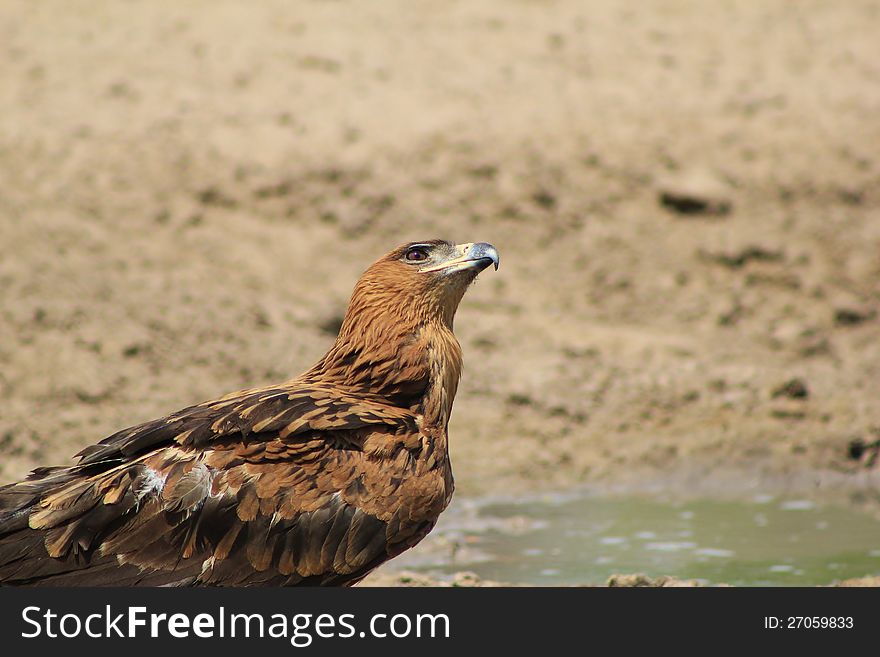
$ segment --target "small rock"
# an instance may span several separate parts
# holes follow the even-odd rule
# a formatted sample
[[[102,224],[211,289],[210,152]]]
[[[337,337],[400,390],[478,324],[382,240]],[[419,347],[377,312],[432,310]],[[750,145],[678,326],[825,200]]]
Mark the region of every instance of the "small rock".
[[[728,214],[732,210],[733,204],[727,188],[719,179],[704,171],[690,171],[662,182],[659,187],[659,200],[661,205],[682,215],[707,215],[722,216]]]
[[[835,309],[834,319],[836,326],[854,326],[873,319],[876,315],[875,310],[847,307],[844,307]]]
[[[847,451],[848,458],[852,460],[860,460],[867,448],[865,441],[861,438],[854,438],[849,443]]]
[[[772,391],[772,398],[786,397],[793,399],[805,399],[809,397],[809,390],[805,381],[799,378],[793,378],[780,385]]]
[[[761,262],[779,262],[783,260],[784,256],[782,251],[778,249],[772,249],[759,245],[752,245],[745,246],[735,251],[727,252],[712,252],[704,250],[698,251],[698,257],[706,261],[716,263],[731,269],[738,269],[742,268],[750,262],[754,261]]]
[[[199,191],[196,196],[200,204],[207,206],[214,206],[219,207],[232,208],[237,206],[237,201],[223,192],[223,191],[216,187],[210,186]]]
[[[480,586],[481,582],[480,578],[475,573],[467,571],[455,573],[452,584],[453,587],[473,587]]]
[[[652,577],[642,574],[617,574],[609,576],[605,586],[612,587],[699,587],[704,585],[696,580],[683,580],[669,576]]]
[[[847,454],[850,460],[863,461],[866,467],[871,468],[875,465],[880,454],[880,439],[867,442],[861,438],[852,439],[848,445]]]

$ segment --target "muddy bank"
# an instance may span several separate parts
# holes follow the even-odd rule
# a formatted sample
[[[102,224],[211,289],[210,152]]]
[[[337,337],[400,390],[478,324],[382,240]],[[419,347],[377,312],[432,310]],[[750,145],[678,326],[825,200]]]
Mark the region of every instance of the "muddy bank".
[[[408,587],[412,586],[433,587],[480,587],[515,586],[515,584],[502,583],[481,579],[472,573],[463,571],[457,574],[450,580],[441,580],[418,573],[407,572],[393,573],[376,573],[365,580],[359,586],[392,587]],[[651,577],[641,574],[621,574],[610,577],[603,585],[609,587],[699,587],[704,585],[696,580],[684,580],[671,576]],[[832,586],[847,587],[873,587],[880,586],[880,577],[868,576],[861,578],[849,579],[833,583]],[[725,584],[716,584],[716,586],[728,586]]]
[[[400,241],[438,236],[494,242],[502,253],[502,269],[469,292],[456,321],[466,365],[450,430],[459,495],[589,484],[627,489],[645,485],[695,492],[727,480],[733,488],[800,487],[825,496],[827,488],[874,504],[880,433],[880,174],[875,2],[706,4],[652,0],[630,10],[615,2],[485,3],[310,3],[293,9],[285,2],[138,3],[80,2],[66,11],[17,0],[0,8],[3,57],[0,91],[8,101],[0,119],[0,482],[15,480],[37,465],[55,463],[116,430],[235,389],[280,381],[305,369],[327,349],[353,283],[366,265]]]
[[[465,571],[457,573],[449,579],[438,579],[419,573],[407,571],[394,573],[378,572],[372,575],[362,582],[359,586],[372,587],[483,587],[520,586],[516,584],[505,583],[482,579],[473,573]],[[694,580],[682,580],[672,577],[661,577],[653,578],[638,574],[633,575],[614,575],[604,585],[610,587],[697,587],[702,585]]]

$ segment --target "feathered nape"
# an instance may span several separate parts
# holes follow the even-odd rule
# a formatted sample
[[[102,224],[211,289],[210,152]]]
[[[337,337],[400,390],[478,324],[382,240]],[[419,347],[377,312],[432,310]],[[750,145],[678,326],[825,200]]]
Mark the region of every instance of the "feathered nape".
[[[398,262],[383,259],[371,266],[360,279],[351,297],[338,337],[326,355],[303,376],[305,380],[343,386],[365,394],[380,396],[425,417],[425,422],[445,427],[448,422],[462,369],[462,354],[460,345],[452,330],[455,313],[468,284],[442,285],[430,278],[401,266]]]

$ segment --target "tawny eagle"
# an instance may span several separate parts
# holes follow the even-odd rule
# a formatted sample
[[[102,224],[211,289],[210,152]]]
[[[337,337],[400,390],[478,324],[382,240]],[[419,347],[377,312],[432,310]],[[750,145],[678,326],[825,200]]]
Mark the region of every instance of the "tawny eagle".
[[[336,341],[310,370],[282,384],[236,392],[118,432],[79,453],[76,465],[36,469],[26,480],[0,488],[0,585],[228,586],[353,585],[379,565],[418,543],[433,527],[454,493],[446,433],[462,367],[461,347],[453,333],[453,319],[462,296],[480,271],[500,261],[496,249],[488,243],[453,244],[437,240],[402,245],[370,266],[357,283]]]

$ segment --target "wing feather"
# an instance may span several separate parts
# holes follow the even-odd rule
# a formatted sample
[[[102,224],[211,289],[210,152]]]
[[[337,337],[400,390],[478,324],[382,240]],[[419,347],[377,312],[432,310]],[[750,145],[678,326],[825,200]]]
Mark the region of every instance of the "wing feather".
[[[355,581],[388,556],[388,524],[368,508],[377,504],[362,478],[372,465],[363,444],[381,439],[400,448],[419,429],[416,417],[409,411],[328,388],[291,389],[277,387],[243,393],[200,405],[117,433],[80,453],[80,462],[70,468],[37,470],[24,482],[0,488],[0,583],[57,584],[84,582],[103,584],[141,583],[235,585]],[[116,567],[119,580],[109,574]]]

